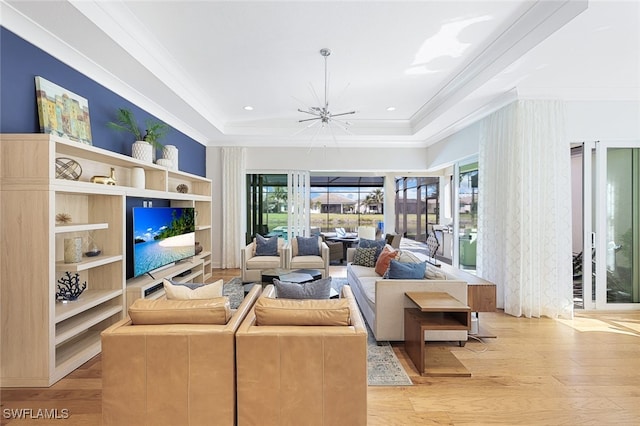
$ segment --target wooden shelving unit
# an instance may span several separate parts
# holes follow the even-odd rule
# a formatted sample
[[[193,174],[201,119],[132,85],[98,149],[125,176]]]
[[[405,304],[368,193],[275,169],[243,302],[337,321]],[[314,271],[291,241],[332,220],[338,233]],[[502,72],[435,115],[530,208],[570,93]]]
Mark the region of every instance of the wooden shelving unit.
[[[126,315],[128,295],[136,291],[136,282],[125,281],[126,240],[125,217],[126,197],[138,197],[170,200],[172,204],[196,207],[199,215],[195,238],[203,247],[203,251],[191,261],[199,266],[183,280],[205,280],[211,276],[211,180],[147,163],[99,148],[44,134],[2,134],[0,138],[0,248],[3,254],[0,267],[2,311],[0,385],[6,387],[42,387],[51,385],[100,352],[100,332]],[[64,239],[80,237],[86,242],[89,236],[103,252],[96,257],[84,257],[79,263],[65,263],[63,259]],[[67,272],[79,275],[80,281],[87,283],[87,287],[77,301],[65,303],[55,301],[57,280]],[[82,174],[78,182],[56,178],[55,161],[59,157],[71,158],[81,164]],[[91,175],[109,175],[110,168],[115,168],[117,185],[109,186],[91,183]],[[142,167],[145,171],[146,188],[130,187],[132,167]],[[55,215],[65,213],[72,217],[70,224],[55,224]],[[180,183],[189,186],[189,193],[179,193],[176,188]],[[184,263],[174,269],[191,269]]]

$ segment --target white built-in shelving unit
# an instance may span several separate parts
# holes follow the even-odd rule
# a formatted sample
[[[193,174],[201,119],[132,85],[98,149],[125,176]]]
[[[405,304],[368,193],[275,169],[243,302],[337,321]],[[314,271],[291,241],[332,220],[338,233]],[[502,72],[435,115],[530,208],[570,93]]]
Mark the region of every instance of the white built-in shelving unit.
[[[1,348],[0,385],[4,387],[35,387],[50,386],[100,352],[100,332],[126,315],[126,309],[136,297],[145,297],[145,289],[155,286],[165,277],[188,282],[208,280],[211,276],[211,181],[205,178],[144,162],[99,148],[46,134],[2,134],[0,138],[0,247],[2,254],[0,266],[1,290]],[[169,200],[174,206],[194,206],[197,212],[196,240],[203,246],[203,251],[192,259],[169,268],[154,279],[143,277],[126,280],[125,206],[127,196]],[[102,251],[96,257],[83,257],[79,263],[64,263],[64,238],[80,237],[87,242],[89,235]],[[57,281],[67,272],[77,274],[88,287],[76,301],[64,303],[55,300]],[[78,181],[56,178],[55,161],[59,157],[71,158],[82,166],[82,174]],[[143,167],[146,177],[146,188],[130,187],[132,167]],[[117,186],[90,183],[90,178],[95,175],[109,175],[111,167],[115,169]],[[71,215],[72,223],[56,224],[55,218],[60,213]],[[180,183],[189,186],[189,193],[179,193],[176,188]],[[163,291],[156,291],[148,297],[162,297]]]

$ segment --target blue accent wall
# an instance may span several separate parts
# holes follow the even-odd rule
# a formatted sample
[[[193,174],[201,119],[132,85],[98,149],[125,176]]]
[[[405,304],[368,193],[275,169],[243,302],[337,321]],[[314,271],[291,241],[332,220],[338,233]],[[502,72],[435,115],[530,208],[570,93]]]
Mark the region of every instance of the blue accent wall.
[[[0,133],[40,133],[35,88],[35,76],[40,76],[88,100],[91,124],[92,141],[95,146],[126,155],[131,155],[132,138],[130,134],[115,131],[105,126],[107,122],[115,120],[115,115],[118,108],[128,108],[132,110],[141,126],[149,119],[158,119],[135,105],[67,65],[3,27],[0,27]],[[206,177],[206,147],[175,129],[171,129],[161,143],[175,145],[179,150],[179,170]]]

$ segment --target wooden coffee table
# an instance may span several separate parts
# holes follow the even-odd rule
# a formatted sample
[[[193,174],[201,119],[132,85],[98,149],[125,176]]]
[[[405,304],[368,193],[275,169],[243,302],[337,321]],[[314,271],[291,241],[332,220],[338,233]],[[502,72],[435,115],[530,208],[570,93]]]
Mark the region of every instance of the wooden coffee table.
[[[424,332],[428,330],[469,330],[471,323],[471,308],[456,299],[447,293],[441,292],[408,292],[404,295],[419,307],[417,308],[405,308],[404,323],[404,343],[407,354],[421,375],[428,375],[426,369]]]

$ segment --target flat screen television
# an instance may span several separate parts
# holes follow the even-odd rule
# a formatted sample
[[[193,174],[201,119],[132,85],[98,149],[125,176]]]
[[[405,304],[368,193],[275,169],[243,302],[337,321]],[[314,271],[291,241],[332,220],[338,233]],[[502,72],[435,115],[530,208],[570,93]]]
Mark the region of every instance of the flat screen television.
[[[195,209],[191,207],[159,207],[145,208],[133,207],[133,275],[138,276],[195,255]]]

